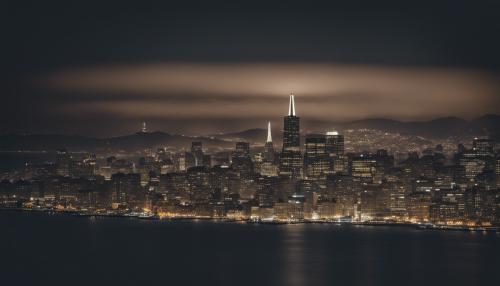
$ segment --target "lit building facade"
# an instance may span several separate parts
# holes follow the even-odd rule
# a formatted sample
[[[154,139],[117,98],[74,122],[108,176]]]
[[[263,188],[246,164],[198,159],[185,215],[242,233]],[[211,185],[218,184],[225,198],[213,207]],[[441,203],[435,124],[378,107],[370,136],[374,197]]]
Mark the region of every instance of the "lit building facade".
[[[279,172],[280,176],[287,177],[293,179],[300,179],[302,176],[302,170],[303,164],[300,143],[300,118],[296,116],[294,99],[294,95],[290,94],[290,99],[288,116],[284,116],[284,124],[283,145],[281,155]]]

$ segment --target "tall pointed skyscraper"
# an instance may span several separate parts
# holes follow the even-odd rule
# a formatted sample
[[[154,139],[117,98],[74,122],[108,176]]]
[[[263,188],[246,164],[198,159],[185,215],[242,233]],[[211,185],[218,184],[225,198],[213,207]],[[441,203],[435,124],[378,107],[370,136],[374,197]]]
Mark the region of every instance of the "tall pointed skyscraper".
[[[270,142],[272,143],[271,127],[271,123],[269,121],[268,123],[267,134],[267,138],[266,142]]]
[[[264,157],[263,159],[268,162],[274,162],[275,156],[274,152],[274,148],[272,140],[271,129],[271,124],[272,123],[268,122],[267,135],[267,139],[264,148]]]
[[[262,163],[260,167],[260,171],[261,175],[266,176],[277,176],[277,167],[275,163],[275,152],[272,140],[271,129],[271,124],[272,123],[268,122],[267,133],[267,138],[266,142],[264,146],[264,150]]]
[[[294,98],[294,94],[290,93],[288,116],[284,116],[284,124],[283,145],[280,163],[280,175],[294,179],[300,179],[302,176],[302,157],[300,145],[300,118],[296,114]]]
[[[295,116],[295,111],[294,96],[293,91],[290,95],[289,111],[288,115],[291,116]]]

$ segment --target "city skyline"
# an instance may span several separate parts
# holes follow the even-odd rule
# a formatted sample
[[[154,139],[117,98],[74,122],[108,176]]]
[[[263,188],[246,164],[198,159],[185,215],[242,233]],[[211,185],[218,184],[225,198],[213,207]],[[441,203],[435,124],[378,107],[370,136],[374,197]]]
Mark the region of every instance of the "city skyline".
[[[185,147],[170,145],[165,141],[124,149],[112,149],[109,143],[92,153],[83,145],[77,149],[68,150],[62,143],[55,154],[55,161],[29,162],[3,173],[0,188],[1,205],[6,209],[36,210],[70,212],[85,216],[118,216],[151,219],[190,218],[206,218],[267,223],[295,223],[338,222],[360,224],[413,224],[440,229],[468,228],[495,231],[500,217],[498,186],[500,182],[499,145],[497,141],[487,136],[441,138],[436,141],[410,142],[411,147],[398,144],[405,136],[370,129],[348,130],[346,136],[333,128],[319,133],[301,135],[295,95],[292,91],[289,96],[287,113],[283,117],[282,150],[274,148],[270,121],[267,125],[267,136],[256,139],[265,144],[254,146],[241,139],[217,142],[234,144],[229,149],[226,144],[207,148],[202,141],[191,141],[189,152]],[[144,121],[134,141],[156,133],[150,133]],[[41,151],[21,148],[16,151],[8,149],[7,153],[36,154]],[[365,142],[363,146],[373,148],[356,150],[351,147],[358,141]],[[383,146],[373,144],[388,134],[390,139],[383,139]],[[391,144],[399,145],[399,149],[392,149]],[[51,154],[44,148],[41,153]],[[463,144],[462,139],[473,142]]]
[[[434,0],[274,1],[209,0],[157,1],[7,1],[2,7],[2,44],[0,77],[0,281],[8,285],[135,285],[299,286],[348,285],[468,286],[500,284],[500,234],[500,40],[499,1]]]

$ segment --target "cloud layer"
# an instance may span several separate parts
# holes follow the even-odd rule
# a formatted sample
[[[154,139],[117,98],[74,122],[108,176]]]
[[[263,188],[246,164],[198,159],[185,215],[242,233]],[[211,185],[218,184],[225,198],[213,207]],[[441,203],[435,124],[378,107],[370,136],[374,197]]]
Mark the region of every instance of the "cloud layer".
[[[339,121],[373,117],[386,117],[405,120],[420,120],[443,116],[454,116],[473,117],[498,112],[500,88],[498,75],[476,71],[430,68],[413,68],[297,63],[255,63],[211,64],[169,63],[164,64],[109,66],[60,71],[42,77],[38,82],[54,93],[52,111],[67,116],[110,116],[129,119],[179,120],[179,124],[197,119],[221,122],[228,120],[247,122],[242,128],[251,127],[252,120],[277,120],[287,112],[288,95],[292,90],[296,95],[298,115],[310,121]],[[219,130],[226,129],[222,125]]]

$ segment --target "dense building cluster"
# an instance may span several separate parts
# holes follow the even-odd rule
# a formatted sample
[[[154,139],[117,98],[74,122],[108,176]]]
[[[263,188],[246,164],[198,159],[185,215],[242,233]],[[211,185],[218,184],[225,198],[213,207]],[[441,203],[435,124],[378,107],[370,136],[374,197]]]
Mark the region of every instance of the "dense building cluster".
[[[49,210],[68,210],[88,214],[117,215],[142,215],[178,218],[218,218],[267,222],[341,221],[413,223],[430,222],[437,225],[456,225],[479,226],[498,225],[500,221],[500,155],[498,143],[488,138],[475,138],[470,149],[460,144],[452,156],[440,145],[417,152],[407,145],[408,152],[405,156],[383,149],[360,152],[346,152],[344,135],[334,130],[319,134],[308,134],[301,139],[300,119],[296,114],[293,94],[291,95],[288,115],[284,117],[283,144],[281,150],[274,147],[269,122],[267,137],[263,148],[252,148],[248,142],[237,142],[234,149],[209,153],[203,147],[202,142],[193,142],[190,151],[161,148],[144,152],[139,158],[107,156],[102,159],[90,154],[76,154],[60,150],[55,161],[38,164],[26,164],[21,178],[3,180],[0,184],[0,200],[2,207]],[[142,132],[147,132],[144,124]],[[397,146],[400,151],[405,146]]]

